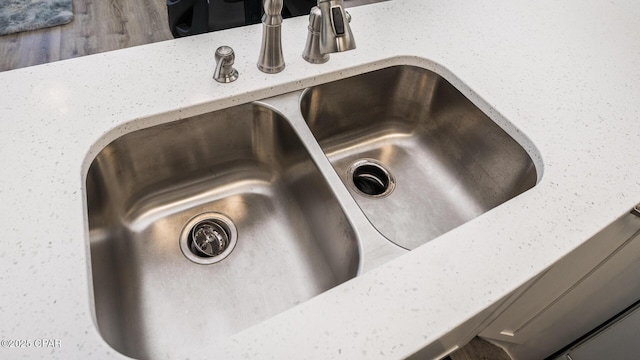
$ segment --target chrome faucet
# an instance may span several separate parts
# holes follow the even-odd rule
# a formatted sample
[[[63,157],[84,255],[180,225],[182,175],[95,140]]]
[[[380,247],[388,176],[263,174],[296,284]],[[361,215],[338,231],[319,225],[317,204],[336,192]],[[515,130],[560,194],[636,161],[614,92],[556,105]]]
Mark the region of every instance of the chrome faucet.
[[[285,68],[285,64],[282,50],[281,37],[281,28],[283,20],[281,14],[283,6],[283,0],[264,0],[263,4],[264,12],[262,19],[263,28],[262,43],[257,66],[260,70],[266,73],[277,73],[281,71]]]
[[[309,18],[308,35],[306,44],[302,55],[305,60],[311,63],[323,63],[329,60],[329,53],[340,52],[355,49],[356,45],[350,26],[351,17],[344,9],[343,0],[318,0],[317,6],[311,9]]]

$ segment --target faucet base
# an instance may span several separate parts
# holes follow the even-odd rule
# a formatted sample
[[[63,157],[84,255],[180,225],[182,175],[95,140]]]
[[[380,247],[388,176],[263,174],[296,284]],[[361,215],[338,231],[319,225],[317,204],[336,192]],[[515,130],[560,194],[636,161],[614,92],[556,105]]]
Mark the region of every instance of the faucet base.
[[[221,77],[214,77],[214,78],[217,82],[224,83],[230,83],[238,79],[239,75],[238,71],[236,69],[232,69],[231,73],[225,75]]]
[[[322,64],[328,62],[330,58],[329,55],[324,55],[321,57],[310,57],[305,55],[307,54],[303,54],[302,56],[304,60],[312,64]]]
[[[284,57],[282,52],[281,33],[282,18],[281,13],[283,5],[282,0],[265,0],[263,4],[265,14],[262,19],[263,24],[262,41],[260,53],[257,66],[260,71],[271,74],[281,72],[285,67]]]
[[[259,70],[265,73],[272,74],[278,73],[285,69],[285,65],[284,62],[282,65],[276,66],[266,66],[263,64],[258,63],[257,66]]]
[[[285,67],[284,57],[282,52],[281,39],[281,25],[269,25],[263,24],[263,34],[261,50],[257,66],[260,71],[271,74],[281,72]]]

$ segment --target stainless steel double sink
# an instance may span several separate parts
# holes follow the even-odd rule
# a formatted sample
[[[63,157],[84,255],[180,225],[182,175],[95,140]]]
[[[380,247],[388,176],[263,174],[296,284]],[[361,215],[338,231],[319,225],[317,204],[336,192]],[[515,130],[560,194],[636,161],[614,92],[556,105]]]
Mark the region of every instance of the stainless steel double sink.
[[[396,66],[313,87],[305,90],[132,132],[113,141],[96,156],[86,176],[89,237],[96,317],[101,336],[117,351],[134,358],[185,358],[195,347],[209,346],[319,294],[435,238],[535,186],[538,174],[529,155],[515,140],[442,77],[430,71],[412,66]]]

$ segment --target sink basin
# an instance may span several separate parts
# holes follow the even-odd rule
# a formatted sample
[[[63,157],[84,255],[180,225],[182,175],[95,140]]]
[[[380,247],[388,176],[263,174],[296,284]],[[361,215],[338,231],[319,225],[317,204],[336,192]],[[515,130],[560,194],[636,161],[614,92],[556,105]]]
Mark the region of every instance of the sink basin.
[[[128,133],[110,143],[93,159],[86,176],[86,200],[96,325],[107,343],[122,354],[139,359],[205,357],[227,338],[384,263],[472,219],[535,186],[538,177],[532,160],[520,144],[442,77],[427,70],[410,66],[396,66],[271,98]]]
[[[354,277],[357,273],[360,259],[357,236],[336,198],[288,121],[277,112],[259,103],[251,103],[129,133],[113,141],[98,154],[88,170],[86,185],[90,252],[97,325],[103,338],[117,351],[134,358],[187,358],[203,344],[215,349],[216,342],[270,317]]]
[[[534,163],[525,150],[508,134],[447,81],[431,71],[411,66],[396,66],[309,88],[301,97],[301,111],[310,129],[343,182],[370,222],[382,235],[402,247],[412,249],[449,231],[535,186],[537,179]]]

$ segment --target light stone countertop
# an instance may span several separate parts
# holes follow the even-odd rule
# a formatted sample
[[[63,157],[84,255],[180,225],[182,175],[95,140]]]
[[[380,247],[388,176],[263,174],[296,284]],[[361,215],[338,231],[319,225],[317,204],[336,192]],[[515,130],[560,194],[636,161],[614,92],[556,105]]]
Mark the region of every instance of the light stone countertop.
[[[434,70],[452,83],[524,146],[538,166],[539,183],[532,189],[460,227],[392,261],[228,339],[222,345],[194,349],[193,358],[246,359],[402,359],[426,346],[434,350],[452,348],[444,336],[463,323],[481,324],[489,308],[640,202],[640,3],[633,0],[593,1],[518,1],[395,0],[350,9],[357,50],[333,55],[326,65],[310,65],[300,57],[306,37],[307,17],[284,20],[283,41],[287,69],[278,75],[263,75],[255,66],[260,45],[260,25],[218,32],[0,73],[0,339],[60,339],[60,348],[0,349],[0,358],[114,359],[123,357],[103,341],[94,325],[83,178],[92,159],[110,141],[133,130],[279,94],[392,65],[409,64]],[[240,79],[224,86],[212,80],[214,49],[223,44],[234,47]]]

